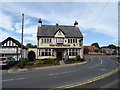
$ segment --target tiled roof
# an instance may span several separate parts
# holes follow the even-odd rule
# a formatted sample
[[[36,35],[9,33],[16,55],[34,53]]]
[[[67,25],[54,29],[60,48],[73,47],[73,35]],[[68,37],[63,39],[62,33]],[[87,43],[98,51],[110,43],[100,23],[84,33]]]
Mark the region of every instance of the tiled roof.
[[[65,33],[65,37],[83,37],[83,36],[78,27],[71,26],[57,25],[59,26],[53,25],[41,25],[43,26],[39,27],[38,28],[37,36],[43,37],[47,36],[48,38],[48,36],[53,37],[57,30],[58,31],[60,29]]]

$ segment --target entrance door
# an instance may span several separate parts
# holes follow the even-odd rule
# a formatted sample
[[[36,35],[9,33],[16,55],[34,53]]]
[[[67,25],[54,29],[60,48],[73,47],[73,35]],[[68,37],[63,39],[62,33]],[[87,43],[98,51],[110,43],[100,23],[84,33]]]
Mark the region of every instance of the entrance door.
[[[34,61],[35,59],[35,52],[34,51],[30,51],[28,54],[29,61]]]
[[[57,52],[57,60],[62,60],[62,52]]]

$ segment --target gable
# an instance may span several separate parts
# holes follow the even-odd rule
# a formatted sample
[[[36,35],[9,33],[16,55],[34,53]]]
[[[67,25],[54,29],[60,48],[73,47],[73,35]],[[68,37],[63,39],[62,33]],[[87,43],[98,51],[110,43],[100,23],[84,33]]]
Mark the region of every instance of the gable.
[[[54,37],[65,37],[65,33],[60,29],[56,32],[55,31]]]
[[[4,47],[16,47],[17,46],[21,48],[21,43],[18,41],[10,37],[8,37],[8,38],[1,42],[1,46]],[[25,46],[22,47],[25,48]]]

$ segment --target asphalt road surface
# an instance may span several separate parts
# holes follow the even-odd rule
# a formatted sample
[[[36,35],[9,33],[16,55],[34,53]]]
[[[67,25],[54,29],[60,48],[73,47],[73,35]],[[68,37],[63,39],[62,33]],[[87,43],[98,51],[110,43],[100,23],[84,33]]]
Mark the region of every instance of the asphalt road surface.
[[[3,73],[2,76],[2,87],[5,88],[54,88],[71,84],[84,81],[94,77],[102,75],[111,71],[117,68],[118,66],[118,64],[109,56],[86,56],[87,60],[89,58],[92,60],[89,63],[82,65],[73,66],[53,69],[41,70],[29,72],[21,73]],[[112,79],[116,80],[118,79],[116,75],[115,77],[114,74],[111,79],[110,78],[109,83],[113,81]],[[111,85],[109,85],[103,86],[105,85],[99,87],[103,87],[110,88]],[[113,87],[118,88],[118,86],[116,85]],[[90,83],[88,86],[84,86],[89,88]],[[98,87],[100,86],[96,87],[95,88],[100,88]],[[113,82],[116,83],[116,81]],[[94,88],[94,84],[93,87]],[[77,88],[79,88],[78,86]],[[91,86],[92,88],[92,85]]]

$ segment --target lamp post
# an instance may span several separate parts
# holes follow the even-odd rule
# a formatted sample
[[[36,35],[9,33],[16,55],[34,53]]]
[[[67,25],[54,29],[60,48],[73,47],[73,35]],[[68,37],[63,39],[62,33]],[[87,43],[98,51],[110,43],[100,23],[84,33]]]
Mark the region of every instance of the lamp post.
[[[23,67],[22,63],[23,53],[22,55],[23,51],[23,35],[24,23],[24,14],[22,14],[22,31],[21,44],[21,61],[20,64],[22,69]]]

